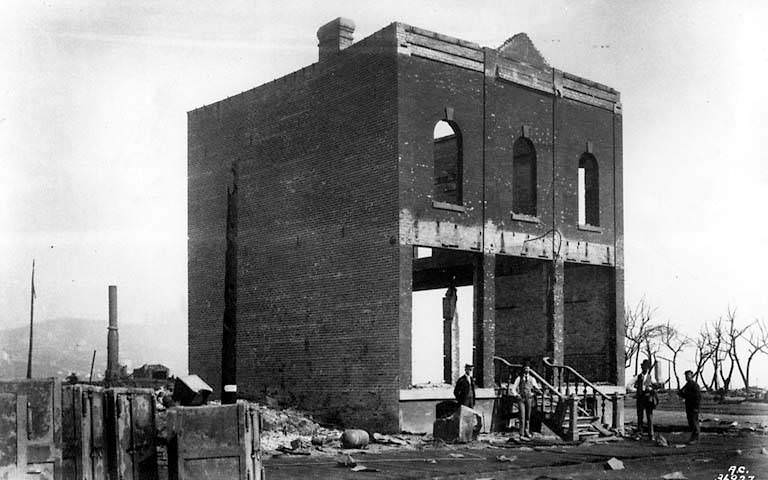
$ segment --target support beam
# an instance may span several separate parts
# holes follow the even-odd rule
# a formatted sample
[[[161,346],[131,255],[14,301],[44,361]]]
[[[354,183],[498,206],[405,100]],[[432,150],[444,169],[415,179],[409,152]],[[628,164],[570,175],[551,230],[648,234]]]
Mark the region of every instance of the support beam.
[[[460,345],[458,317],[457,312],[457,294],[455,286],[450,286],[443,299],[443,381],[448,384],[453,384],[456,379],[461,375],[461,369],[459,363],[459,349]]]
[[[488,388],[494,385],[494,366],[493,357],[495,353],[495,274],[496,256],[492,254],[486,254],[478,257],[475,263],[474,294],[473,362],[475,366],[475,376],[478,382],[479,386]]]
[[[543,276],[546,283],[547,300],[546,304],[548,328],[547,329],[548,335],[547,344],[548,356],[549,354],[556,364],[564,364],[564,262],[559,258],[552,262],[548,262],[543,266],[544,274]]]
[[[614,151],[614,221],[615,243],[615,271],[614,275],[615,295],[615,345],[614,349],[615,377],[616,385],[625,385],[625,362],[624,337],[625,333],[624,316],[625,301],[624,290],[624,247],[623,192],[623,138],[622,129],[623,121],[621,113],[615,113],[613,127]]]
[[[613,379],[616,385],[625,385],[625,357],[624,342],[625,328],[624,319],[625,313],[624,308],[624,271],[623,266],[617,266],[613,272],[614,303],[615,307],[615,328],[613,337],[614,343],[611,368]]]
[[[399,363],[399,389],[405,389],[409,388],[412,382],[412,293],[413,271],[413,253],[414,247],[411,245],[399,245]]]

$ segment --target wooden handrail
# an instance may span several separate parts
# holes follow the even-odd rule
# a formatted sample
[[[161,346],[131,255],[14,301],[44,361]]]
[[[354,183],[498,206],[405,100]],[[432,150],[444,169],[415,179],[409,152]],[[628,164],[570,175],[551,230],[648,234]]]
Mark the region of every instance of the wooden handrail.
[[[553,386],[549,383],[540,375],[534,370],[530,368],[529,373],[535,378],[550,391],[556,395],[560,399],[566,398]],[[498,361],[504,364],[510,368],[521,368],[524,366],[521,364],[513,364],[501,357],[495,356],[494,355],[493,360]]]
[[[570,366],[566,365],[556,364],[552,363],[549,357],[544,357],[542,360],[545,365],[551,368],[559,368],[564,369],[568,371],[574,375],[579,379],[586,385],[592,388],[594,392],[595,392],[605,399],[610,401],[610,397],[609,397],[598,389],[598,387],[588,380],[582,375]]]

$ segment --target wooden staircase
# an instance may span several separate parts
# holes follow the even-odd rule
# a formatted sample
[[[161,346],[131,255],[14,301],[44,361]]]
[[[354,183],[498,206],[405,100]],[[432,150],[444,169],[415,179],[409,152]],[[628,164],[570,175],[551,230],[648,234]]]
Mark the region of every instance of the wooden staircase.
[[[582,441],[590,438],[613,435],[613,431],[619,428],[616,414],[612,415],[610,423],[606,417],[606,406],[611,404],[613,413],[620,407],[617,393],[610,397],[602,392],[593,384],[569,366],[554,364],[546,357],[543,362],[548,371],[548,380],[531,368],[530,373],[538,382],[543,389],[534,396],[533,408],[542,414],[542,423],[563,439],[570,441]],[[513,405],[510,388],[523,365],[513,364],[500,357],[493,357],[498,366],[499,378],[497,390],[502,405]],[[513,409],[507,409],[507,417],[510,417]],[[504,418],[501,423],[505,424],[510,418]]]

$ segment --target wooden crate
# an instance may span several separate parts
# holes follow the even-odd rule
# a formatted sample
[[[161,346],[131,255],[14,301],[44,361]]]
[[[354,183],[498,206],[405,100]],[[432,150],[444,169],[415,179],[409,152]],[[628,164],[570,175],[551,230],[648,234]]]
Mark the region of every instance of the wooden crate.
[[[206,480],[210,479],[259,480],[264,478],[260,444],[260,419],[259,412],[245,402],[239,402],[231,405],[217,405],[193,407],[176,407],[170,410],[168,415],[169,443],[169,480]]]

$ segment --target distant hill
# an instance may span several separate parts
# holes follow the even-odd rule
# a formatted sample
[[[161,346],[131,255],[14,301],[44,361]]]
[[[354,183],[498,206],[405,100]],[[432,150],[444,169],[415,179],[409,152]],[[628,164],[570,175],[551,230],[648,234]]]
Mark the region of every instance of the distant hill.
[[[34,324],[33,377],[64,377],[73,371],[81,378],[88,378],[93,350],[97,350],[94,368],[94,379],[100,378],[106,368],[107,321],[72,318],[62,318]],[[173,375],[186,374],[187,362],[187,335],[185,322],[159,324],[121,324],[119,328],[119,359],[121,364],[129,365],[128,372],[146,363],[161,363],[169,367]],[[0,378],[22,377],[26,375],[27,352],[29,337],[28,326],[0,330]]]

